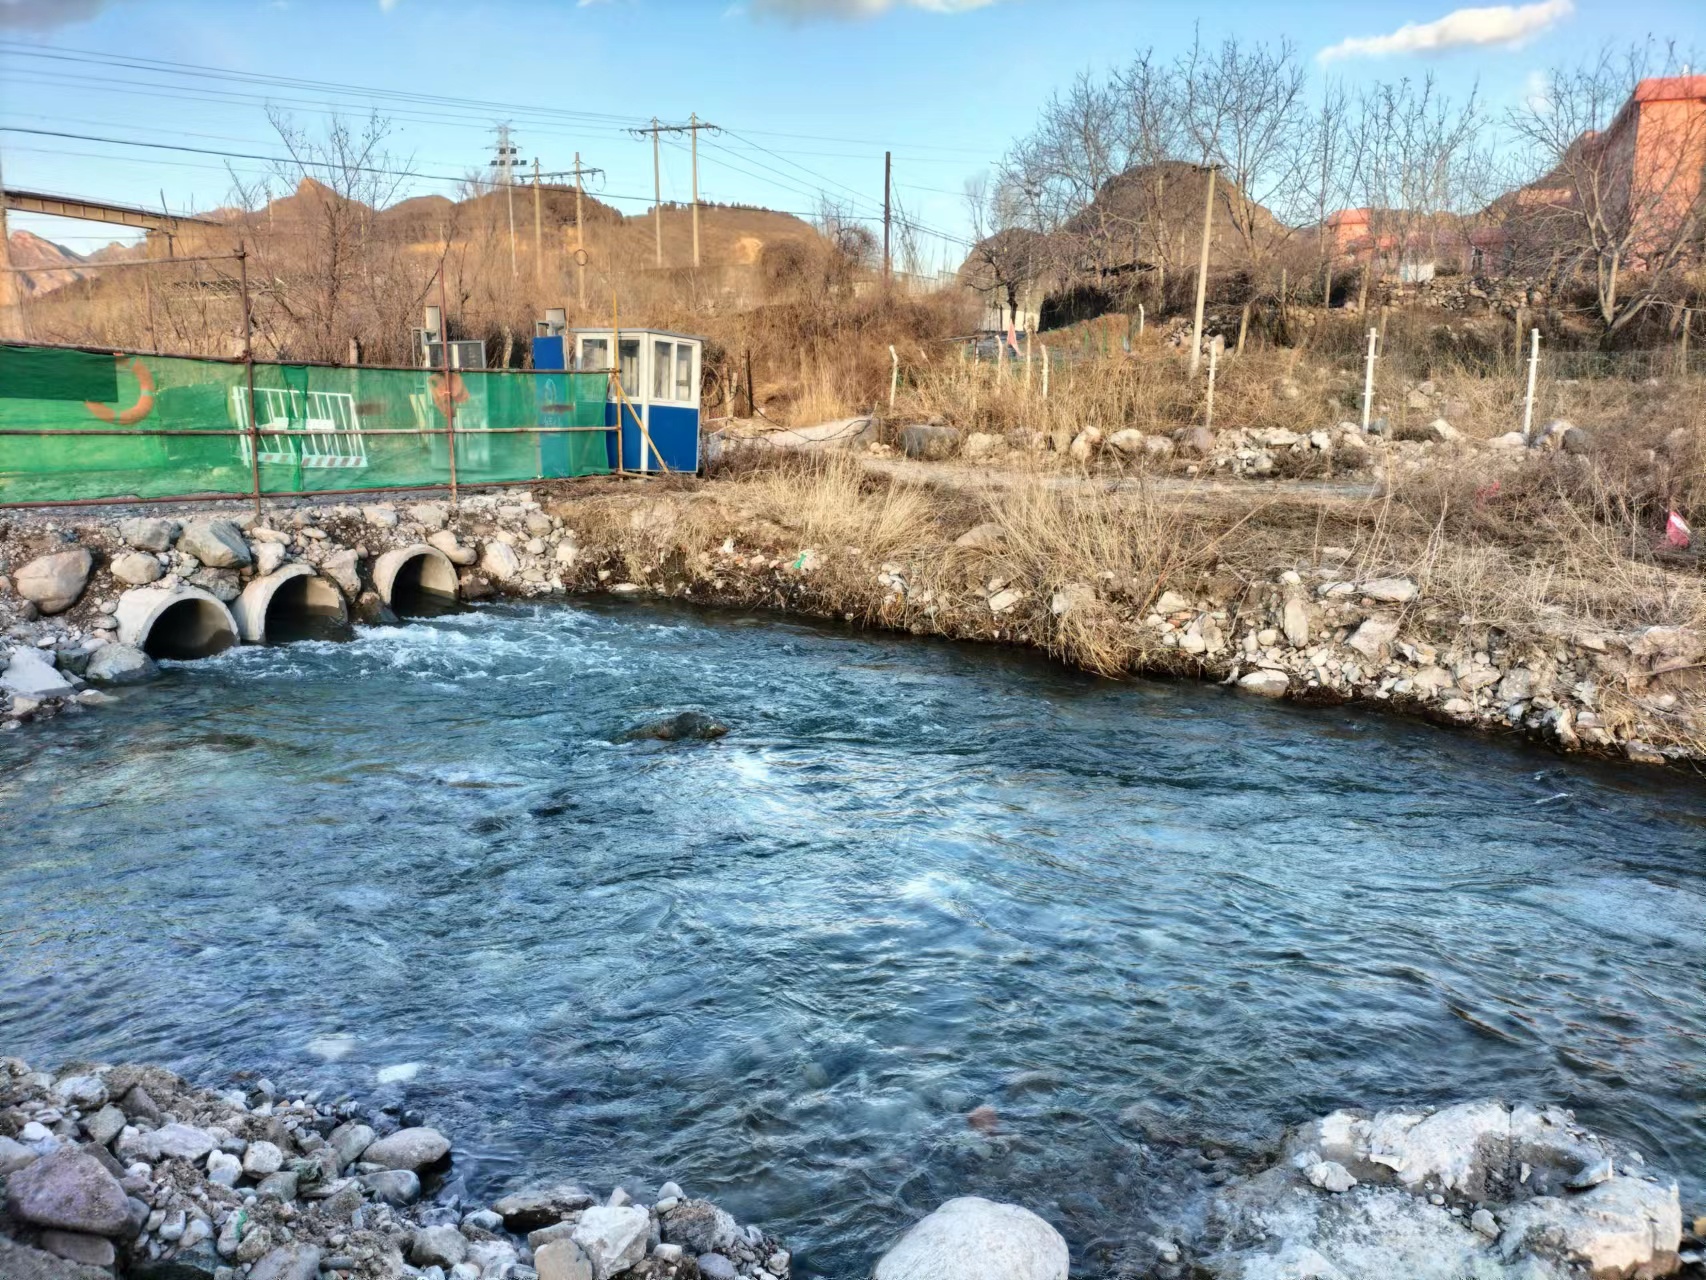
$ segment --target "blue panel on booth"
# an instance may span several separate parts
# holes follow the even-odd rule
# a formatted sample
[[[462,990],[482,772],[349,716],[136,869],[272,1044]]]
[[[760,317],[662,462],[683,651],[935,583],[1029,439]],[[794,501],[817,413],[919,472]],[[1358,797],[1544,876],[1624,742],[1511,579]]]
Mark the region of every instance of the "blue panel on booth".
[[[532,365],[534,369],[545,370],[563,370],[567,368],[565,361],[564,338],[560,336],[552,337],[536,337],[532,339]]]

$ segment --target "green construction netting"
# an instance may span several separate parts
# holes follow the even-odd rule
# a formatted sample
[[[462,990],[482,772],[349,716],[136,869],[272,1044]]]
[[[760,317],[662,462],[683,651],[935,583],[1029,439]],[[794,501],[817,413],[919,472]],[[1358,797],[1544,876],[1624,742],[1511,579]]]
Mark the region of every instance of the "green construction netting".
[[[450,479],[446,408],[454,398],[456,478],[465,485],[601,474],[609,471],[605,424],[607,380],[603,374],[494,372],[440,372],[256,363],[253,401],[263,493],[444,486]],[[0,344],[0,431],[49,429],[82,435],[0,435],[0,503],[251,492],[254,479],[248,388],[241,363],[173,357],[109,355],[64,349]],[[205,436],[160,434],[197,431],[230,432]]]

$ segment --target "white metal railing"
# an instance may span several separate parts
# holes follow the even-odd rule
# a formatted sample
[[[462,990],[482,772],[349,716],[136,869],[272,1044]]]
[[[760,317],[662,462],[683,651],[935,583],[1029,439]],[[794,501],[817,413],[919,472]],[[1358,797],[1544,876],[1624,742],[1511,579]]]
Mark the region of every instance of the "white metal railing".
[[[286,464],[319,469],[367,467],[368,463],[365,442],[358,425],[353,396],[347,393],[292,390],[281,388],[257,388],[253,391],[261,462]],[[233,412],[240,429],[249,433],[248,390],[240,386],[231,388]],[[246,434],[239,438],[243,462],[251,462],[251,436]],[[315,434],[289,435],[288,431],[307,431]]]

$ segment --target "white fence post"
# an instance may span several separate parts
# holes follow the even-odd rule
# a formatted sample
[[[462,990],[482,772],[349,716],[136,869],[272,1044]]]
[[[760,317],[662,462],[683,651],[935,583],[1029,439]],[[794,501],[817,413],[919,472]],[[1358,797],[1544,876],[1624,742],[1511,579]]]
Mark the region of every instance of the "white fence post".
[[[1538,327],[1531,330],[1531,351],[1529,360],[1522,432],[1525,442],[1531,439],[1540,337]]]
[[[1210,344],[1208,372],[1205,428],[1212,431],[1213,425],[1214,396],[1218,356],[1220,347],[1219,343]]]
[[[895,406],[898,383],[898,356],[895,346],[891,344],[889,348],[891,355],[892,366],[891,371],[891,384],[889,394],[889,408],[892,413]]]
[[[1366,358],[1361,427],[1365,434],[1369,431],[1374,381],[1374,368],[1378,330],[1371,327],[1368,334],[1368,349]]]
[[[1139,316],[1137,333],[1140,337],[1143,335],[1145,327],[1145,309],[1143,304],[1139,302],[1138,307]]]

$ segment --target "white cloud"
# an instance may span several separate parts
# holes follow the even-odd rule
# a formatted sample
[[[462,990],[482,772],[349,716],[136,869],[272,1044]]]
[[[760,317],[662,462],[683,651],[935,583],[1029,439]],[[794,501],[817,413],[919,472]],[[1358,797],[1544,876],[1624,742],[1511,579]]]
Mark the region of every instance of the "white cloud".
[[[1376,57],[1394,54],[1426,54],[1467,47],[1520,46],[1573,13],[1573,0],[1542,0],[1536,3],[1458,9],[1430,23],[1408,23],[1387,35],[1348,38],[1319,52],[1321,61],[1357,57]]]
[[[379,7],[382,12],[389,12],[394,9],[400,0],[378,0]]]
[[[858,19],[876,16],[896,8],[909,8],[944,14],[951,14],[983,8],[997,0],[751,0],[750,11],[755,14],[779,16],[794,20],[833,19]]]
[[[22,29],[45,30],[72,24],[93,18],[106,4],[106,0],[0,0],[0,29]]]

